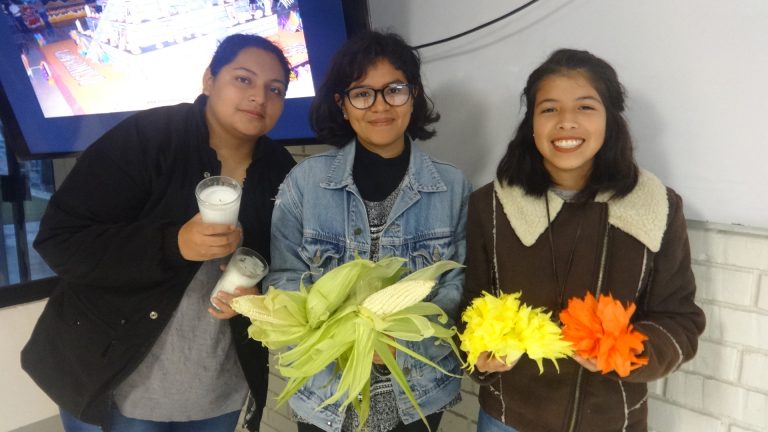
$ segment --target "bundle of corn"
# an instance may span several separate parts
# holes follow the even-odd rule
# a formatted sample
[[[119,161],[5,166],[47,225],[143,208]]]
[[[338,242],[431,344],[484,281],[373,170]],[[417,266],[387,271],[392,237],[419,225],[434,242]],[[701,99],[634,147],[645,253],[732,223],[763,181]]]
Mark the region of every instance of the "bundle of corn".
[[[277,401],[282,404],[295,394],[308,379],[334,362],[341,376],[336,391],[322,406],[342,400],[341,410],[351,403],[357,412],[362,428],[369,413],[371,364],[375,352],[380,357],[424,421],[424,417],[390,348],[411,356],[443,372],[448,373],[433,362],[408,348],[399,341],[418,341],[432,337],[450,345],[458,359],[458,350],[452,339],[456,328],[445,328],[448,318],[442,309],[435,304],[422,301],[431,291],[442,273],[462,266],[454,261],[442,261],[412,273],[401,280],[405,259],[393,257],[375,263],[368,260],[356,259],[338,267],[319,278],[313,285],[306,287],[302,281],[298,292],[289,292],[271,287],[264,296],[245,296],[234,299],[232,305],[233,309],[251,318],[250,336],[273,350],[292,345],[291,349],[278,355],[278,371],[289,380]]]
[[[558,370],[557,359],[566,357],[572,353],[570,343],[564,341],[560,329],[550,318],[551,314],[540,308],[533,308],[519,301],[521,293],[503,294],[498,298],[484,291],[482,296],[474,299],[462,315],[462,320],[467,323],[464,332],[459,335],[462,349],[468,353],[468,367],[470,372],[474,370],[474,366],[482,352],[487,351],[494,357],[503,361],[508,365],[525,354],[537,363],[540,373],[543,373],[543,359],[550,359]]]
[[[264,295],[254,295],[235,298],[232,302],[232,308],[259,325],[251,325],[248,330],[249,337],[262,342],[265,346],[271,349],[278,349],[298,343],[311,331],[306,315],[306,309],[307,293],[305,289],[295,292],[279,290],[272,288]]]

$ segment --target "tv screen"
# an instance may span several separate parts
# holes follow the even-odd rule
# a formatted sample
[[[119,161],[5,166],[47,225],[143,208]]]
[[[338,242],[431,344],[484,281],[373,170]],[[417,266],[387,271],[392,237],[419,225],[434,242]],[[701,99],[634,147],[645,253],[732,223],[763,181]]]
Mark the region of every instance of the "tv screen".
[[[308,121],[308,111],[317,86],[322,79],[331,56],[347,37],[344,8],[340,0],[52,0],[8,5],[0,16],[0,83],[7,99],[6,114],[14,117],[13,126],[18,128],[9,143],[18,156],[25,159],[64,156],[82,151],[108,129],[134,112],[153,107],[193,101],[202,89],[202,76],[219,41],[233,33],[257,34],[269,38],[282,48],[293,68],[283,115],[269,136],[285,143],[305,143],[313,137]]]

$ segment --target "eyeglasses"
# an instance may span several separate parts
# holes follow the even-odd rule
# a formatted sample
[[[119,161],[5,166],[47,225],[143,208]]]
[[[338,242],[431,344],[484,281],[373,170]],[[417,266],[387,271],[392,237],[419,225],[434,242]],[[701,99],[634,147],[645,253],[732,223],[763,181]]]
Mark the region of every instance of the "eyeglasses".
[[[398,83],[392,83],[380,89],[374,89],[370,87],[356,87],[343,91],[352,106],[362,110],[369,108],[375,104],[378,95],[380,92],[384,100],[389,105],[395,107],[404,105],[409,101],[414,87],[412,84]]]

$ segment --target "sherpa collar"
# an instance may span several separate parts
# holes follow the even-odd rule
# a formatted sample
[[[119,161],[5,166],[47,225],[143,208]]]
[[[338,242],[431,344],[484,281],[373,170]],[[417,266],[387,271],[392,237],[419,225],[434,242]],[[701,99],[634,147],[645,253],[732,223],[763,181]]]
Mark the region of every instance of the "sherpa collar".
[[[608,203],[608,223],[625,232],[640,241],[653,252],[658,252],[667,223],[668,203],[666,188],[659,179],[649,172],[641,169],[637,185],[627,196],[620,198],[612,198],[610,193],[599,193],[594,201]],[[548,224],[546,217],[545,198],[527,195],[519,186],[503,186],[494,179],[494,190],[513,229],[524,245],[530,248],[546,229]],[[547,191],[550,208],[550,215],[554,219],[563,206],[564,200],[551,191]]]

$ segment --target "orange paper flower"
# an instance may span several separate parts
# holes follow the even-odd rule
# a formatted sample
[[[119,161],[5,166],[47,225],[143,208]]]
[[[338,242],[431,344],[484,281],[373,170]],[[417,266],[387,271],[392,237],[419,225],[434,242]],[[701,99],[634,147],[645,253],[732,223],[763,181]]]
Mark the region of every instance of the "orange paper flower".
[[[575,352],[585,358],[596,359],[597,366],[603,374],[614,371],[621,377],[626,377],[630,371],[648,363],[648,358],[636,356],[644,350],[643,342],[648,337],[633,328],[629,321],[636,308],[635,304],[629,304],[627,309],[610,295],[600,295],[598,300],[589,292],[584,299],[573,298],[569,300],[567,308],[560,313],[560,319],[563,324],[563,339],[572,343]]]

